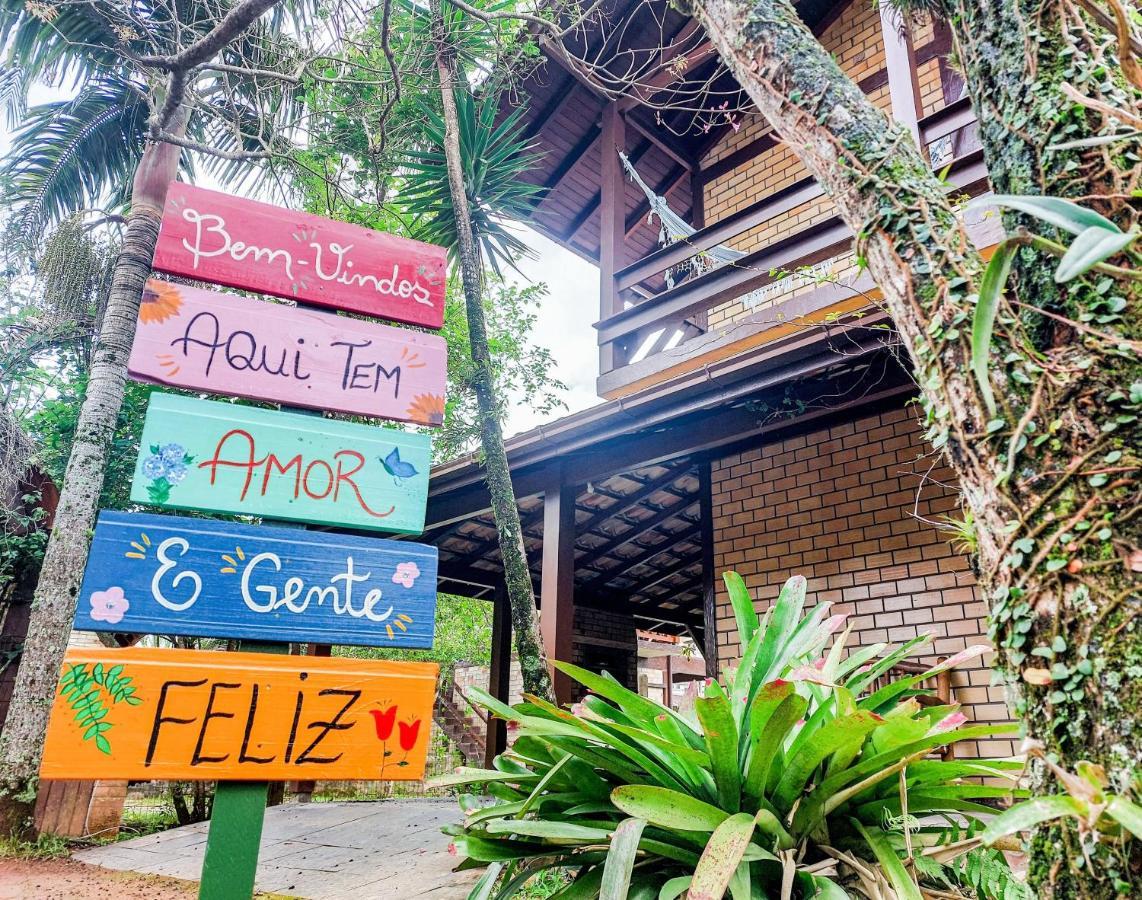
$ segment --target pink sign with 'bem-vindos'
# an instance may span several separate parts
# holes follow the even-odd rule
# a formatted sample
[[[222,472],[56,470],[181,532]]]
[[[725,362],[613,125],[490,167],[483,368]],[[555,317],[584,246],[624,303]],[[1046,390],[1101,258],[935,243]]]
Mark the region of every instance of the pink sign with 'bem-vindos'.
[[[442,424],[447,373],[445,338],[441,336],[263,301],[149,279],[144,290],[128,372],[138,380],[201,391],[428,425]]]
[[[152,267],[161,272],[436,329],[442,326],[446,283],[446,252],[442,247],[176,182],[170,185]]]

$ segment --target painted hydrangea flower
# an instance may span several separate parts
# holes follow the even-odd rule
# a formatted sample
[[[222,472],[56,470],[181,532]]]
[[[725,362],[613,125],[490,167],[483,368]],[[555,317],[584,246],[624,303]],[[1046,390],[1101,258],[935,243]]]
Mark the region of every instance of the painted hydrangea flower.
[[[101,621],[110,624],[116,624],[120,622],[129,608],[129,603],[121,587],[114,586],[105,590],[93,592],[90,598],[91,610],[91,618],[95,621]]]
[[[411,588],[421,573],[418,566],[415,562],[403,562],[398,564],[392,578],[393,583],[402,585],[406,588]]]
[[[155,479],[163,477],[167,474],[167,468],[161,456],[153,455],[146,458],[143,463],[142,468],[143,474],[150,479]]]
[[[186,465],[180,462],[176,465],[171,466],[166,472],[166,479],[172,484],[180,483],[186,477],[187,471]]]
[[[160,454],[162,460],[166,465],[171,466],[177,465],[183,462],[186,451],[182,445],[175,443],[169,443],[161,447]]]

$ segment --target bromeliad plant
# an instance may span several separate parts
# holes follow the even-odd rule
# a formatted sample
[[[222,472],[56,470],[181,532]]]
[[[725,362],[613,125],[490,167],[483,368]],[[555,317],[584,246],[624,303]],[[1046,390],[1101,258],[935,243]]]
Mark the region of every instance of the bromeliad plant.
[[[920,683],[986,649],[975,647],[922,673],[885,682],[893,666],[930,643],[923,635],[894,650],[879,644],[844,655],[847,629],[825,650],[845,621],[822,603],[803,617],[806,579],[792,577],[760,622],[741,578],[730,572],[726,578],[743,648],[738,668],[725,671],[722,682],[709,680],[696,704],[697,722],[622,687],[615,679],[563,663],[554,664],[592,692],[568,711],[534,697],[512,708],[481,692],[471,692],[488,711],[518,725],[518,738],[491,770],[463,769],[435,782],[484,790],[492,802],[473,793],[460,796],[467,820],[448,830],[464,866],[490,866],[471,892],[472,900],[510,897],[542,870],[561,869],[573,880],[556,895],[565,898],[720,898],[728,891],[735,900],[754,898],[864,897],[920,900],[922,883],[938,896],[956,896],[959,868],[945,864],[977,848],[981,817],[994,811],[982,802],[1022,794],[995,779],[1015,780],[1022,766],[1017,760],[943,760],[937,754],[954,743],[1014,731],[1014,725],[968,725],[956,705],[941,705]],[[1008,878],[1004,882],[1008,900],[1021,895],[1022,886]],[[987,864],[1005,868],[1002,855],[992,852]]]

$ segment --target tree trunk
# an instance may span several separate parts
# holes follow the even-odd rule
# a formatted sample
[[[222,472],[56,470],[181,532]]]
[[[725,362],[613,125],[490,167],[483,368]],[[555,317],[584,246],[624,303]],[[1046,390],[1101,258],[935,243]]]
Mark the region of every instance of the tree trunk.
[[[127,362],[132,344],[144,283],[149,275],[169,183],[176,177],[180,149],[169,144],[153,143],[147,147],[137,168],[133,185],[131,209],[91,367],[89,379],[51,533],[32,606],[30,622],[11,705],[0,740],[0,830],[6,833],[31,829],[38,769],[49,715],[68,638],[103,484],[107,452],[112,440],[124,394]],[[170,126],[179,135],[185,128],[188,108],[181,106]]]
[[[443,104],[445,131],[444,147],[452,200],[455,211],[460,263],[473,366],[473,379],[480,418],[481,444],[484,456],[485,475],[497,529],[524,691],[553,700],[551,678],[539,633],[535,599],[503,436],[483,307],[483,276],[479,250],[473,232],[460,152],[458,115],[453,91],[458,83],[455,56],[446,36],[439,0],[430,3],[436,46],[436,58]]]
[[[1052,281],[1056,261],[1028,248],[1018,262],[1012,302],[1048,310],[1072,323],[1095,322],[1106,338],[1011,305],[1002,316],[992,343],[991,368],[999,409],[990,413],[970,370],[970,323],[983,265],[909,133],[890,123],[852,83],[802,23],[789,0],[697,0],[693,11],[756,106],[820,182],[848,223],[914,363],[930,441],[948,454],[976,523],[981,590],[988,599],[999,660],[1030,737],[1037,739],[1069,770],[1084,758],[1104,766],[1113,790],[1129,794],[1142,752],[1138,713],[1142,692],[1142,629],[1134,621],[1139,610],[1138,398],[1127,396],[1142,381],[1137,354],[1120,348],[1139,337],[1139,298],[1134,283],[1082,281],[1064,292]],[[1060,16],[1071,4],[1002,0],[958,0],[946,3],[957,31],[993,180],[1000,191],[1061,194],[1101,208],[1125,229],[1135,221],[1136,162],[1105,146],[1071,156],[1046,147],[1052,142],[1096,135],[1109,121],[1063,94],[1068,79],[1114,108],[1136,115],[1137,93],[1100,67],[1114,62],[1074,15],[1067,23],[1080,37],[1068,37]],[[1139,865],[1137,847],[1086,846],[1095,865],[1084,864],[1077,831],[1069,824],[1042,829],[1034,841],[1031,875],[1038,897],[1114,896],[1114,870],[1127,882]],[[1119,294],[1127,301],[1120,317],[1108,303]],[[1032,683],[1041,672],[1049,673],[1046,686]],[[1042,792],[1059,789],[1040,779]]]

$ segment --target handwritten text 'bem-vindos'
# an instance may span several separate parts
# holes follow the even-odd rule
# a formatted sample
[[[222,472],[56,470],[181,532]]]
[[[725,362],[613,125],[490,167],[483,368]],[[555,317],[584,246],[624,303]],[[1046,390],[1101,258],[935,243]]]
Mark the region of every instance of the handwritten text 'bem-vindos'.
[[[446,254],[443,248],[354,225],[178,183],[171,184],[153,262],[155,270],[204,281],[433,328],[441,328],[446,284]]]

